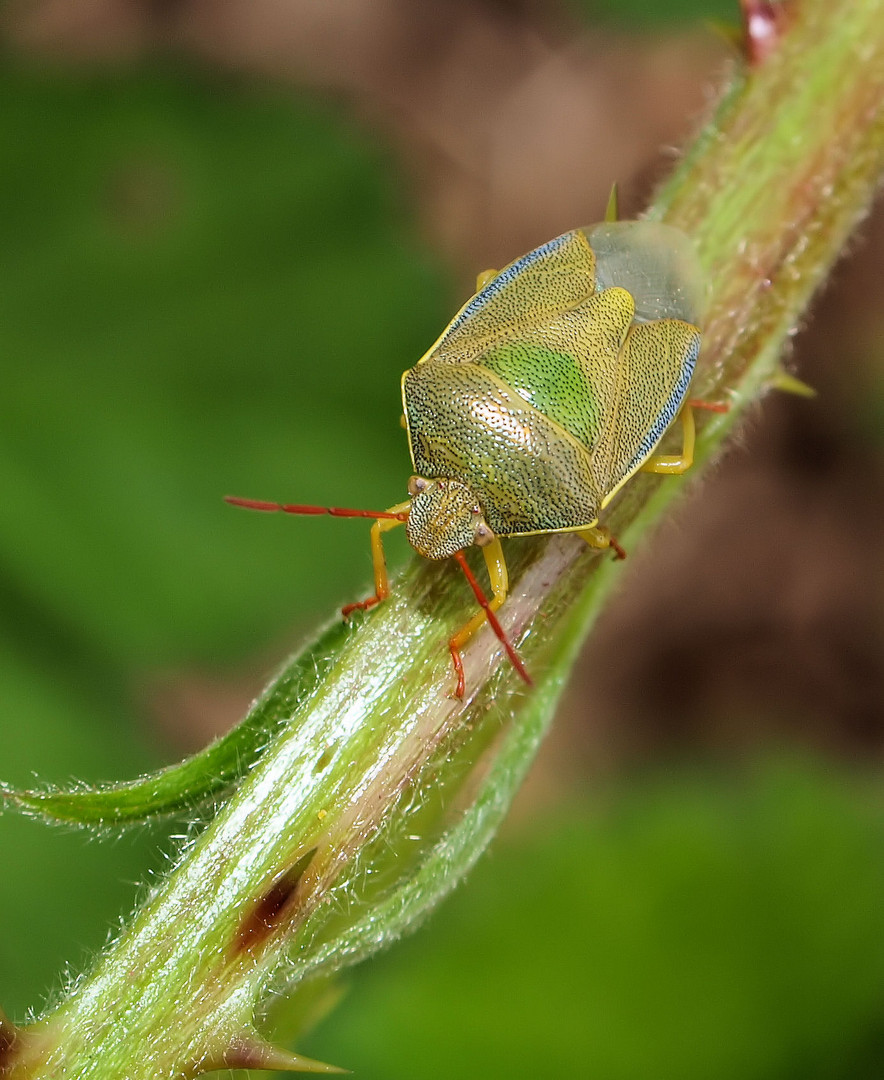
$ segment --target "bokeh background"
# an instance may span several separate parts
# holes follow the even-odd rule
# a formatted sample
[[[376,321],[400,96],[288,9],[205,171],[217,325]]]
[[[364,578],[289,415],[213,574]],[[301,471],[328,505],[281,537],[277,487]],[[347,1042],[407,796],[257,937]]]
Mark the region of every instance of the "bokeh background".
[[[614,179],[625,216],[640,211],[737,58],[713,24],[738,22],[732,0],[573,0],[17,0],[0,12],[0,773],[9,782],[123,779],[181,757],[236,721],[281,657],[369,581],[367,535],[357,523],[248,516],[223,505],[224,494],[381,508],[402,498],[410,464],[399,420],[398,381],[469,293],[478,270],[502,264],[564,229],[599,219]],[[768,396],[732,448],[692,489],[673,520],[623,568],[623,587],[588,645],[557,724],[502,834],[465,887],[414,937],[345,978],[346,997],[298,1049],[374,1078],[573,1076],[597,1080],[872,1079],[884,1075],[884,899],[882,498],[884,494],[884,215],[871,217],[793,346],[796,370],[820,391],[815,401]],[[17,1020],[43,1005],[83,967],[165,858],[169,827],[98,838],[0,816],[0,1003]]]

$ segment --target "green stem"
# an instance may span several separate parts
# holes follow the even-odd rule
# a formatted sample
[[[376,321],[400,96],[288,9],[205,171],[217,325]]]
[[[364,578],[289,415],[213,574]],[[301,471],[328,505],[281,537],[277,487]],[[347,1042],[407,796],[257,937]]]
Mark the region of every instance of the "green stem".
[[[512,594],[501,614],[538,684],[528,692],[501,657],[496,638],[483,631],[465,652],[468,699],[453,701],[446,639],[472,608],[466,587],[450,566],[412,565],[392,599],[333,645],[321,675],[297,701],[284,694],[273,698],[278,731],[208,827],[184,848],[177,865],[64,1002],[41,1021],[14,1038],[4,1060],[7,1076],[147,1080],[190,1076],[215,1066],[274,1061],[251,1027],[270,985],[295,987],[305,976],[335,970],[391,940],[414,922],[462,877],[493,833],[532,759],[582,641],[622,568],[590,551],[571,535],[510,544]],[[696,394],[733,402],[730,414],[708,420],[699,437],[699,459],[709,456],[771,377],[784,347],[857,221],[867,212],[884,165],[884,0],[837,4],[830,0],[805,0],[779,50],[759,69],[736,77],[722,104],[649,213],[690,233],[709,276],[711,300]],[[616,504],[611,522],[628,548],[656,521],[683,483],[643,476],[630,483]]]

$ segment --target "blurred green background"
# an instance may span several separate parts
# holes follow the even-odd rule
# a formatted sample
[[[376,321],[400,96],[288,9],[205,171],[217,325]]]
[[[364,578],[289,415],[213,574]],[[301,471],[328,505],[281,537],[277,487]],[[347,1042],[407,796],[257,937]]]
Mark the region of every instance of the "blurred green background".
[[[668,166],[663,148],[687,137],[732,55],[703,22],[737,17],[730,3],[645,4],[338,0],[337,4],[102,0],[77,6],[33,0],[4,8],[0,57],[0,691],[0,778],[13,783],[127,778],[189,752],[235,721],[284,654],[367,585],[367,531],[357,523],[250,516],[225,506],[223,494],[380,508],[402,499],[410,465],[399,421],[398,375],[427,348],[485,267],[499,265],[564,229],[599,218],[614,178],[627,215],[639,210]],[[822,392],[816,403],[770,400],[735,454],[681,506],[678,520],[624,568],[624,590],[593,638],[555,731],[493,852],[419,935],[348,976],[345,1000],[298,1049],[371,1077],[575,1075],[596,1078],[872,1078],[884,1074],[884,813],[880,784],[884,691],[881,521],[884,327],[873,283],[881,280],[884,228],[880,215],[865,227],[869,242],[842,268],[799,346],[798,367]],[[40,1008],[85,964],[163,861],[179,824],[98,838],[5,816],[0,817],[0,1004],[17,1020]]]

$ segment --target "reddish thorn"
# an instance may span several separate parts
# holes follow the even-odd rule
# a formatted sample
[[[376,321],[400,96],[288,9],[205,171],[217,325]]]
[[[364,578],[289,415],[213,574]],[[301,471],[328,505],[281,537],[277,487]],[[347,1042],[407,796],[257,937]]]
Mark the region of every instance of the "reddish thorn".
[[[509,641],[478,582],[472,573],[462,551],[458,551],[453,554],[460,565],[471,587],[478,602],[485,612],[488,621],[492,629],[503,645],[510,660],[517,672],[527,685],[533,685],[533,682],[513,646]],[[460,688],[460,679],[458,684]]]
[[[746,57],[753,66],[757,66],[766,60],[777,48],[788,25],[790,13],[787,4],[782,0],[740,0],[743,24]]]
[[[689,399],[687,403],[690,407],[723,414],[730,412],[730,406],[726,403],[711,402],[695,399]]]

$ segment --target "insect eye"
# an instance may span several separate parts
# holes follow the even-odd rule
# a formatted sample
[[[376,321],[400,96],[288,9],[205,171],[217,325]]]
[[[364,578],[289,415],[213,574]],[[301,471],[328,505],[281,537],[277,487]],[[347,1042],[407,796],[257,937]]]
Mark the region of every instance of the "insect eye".
[[[422,477],[416,476],[412,476],[409,481],[408,486],[408,492],[410,496],[415,496],[427,490],[430,485],[430,481]]]

